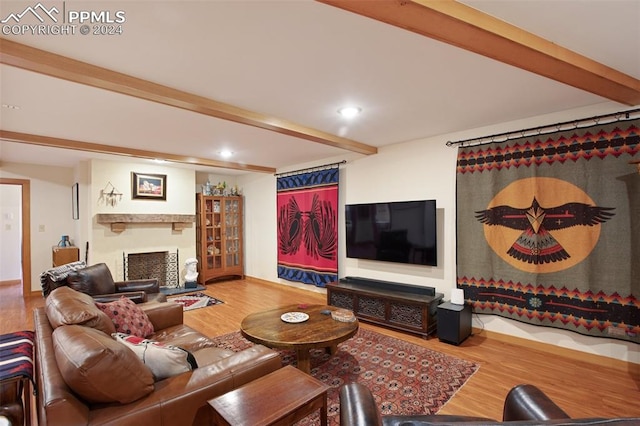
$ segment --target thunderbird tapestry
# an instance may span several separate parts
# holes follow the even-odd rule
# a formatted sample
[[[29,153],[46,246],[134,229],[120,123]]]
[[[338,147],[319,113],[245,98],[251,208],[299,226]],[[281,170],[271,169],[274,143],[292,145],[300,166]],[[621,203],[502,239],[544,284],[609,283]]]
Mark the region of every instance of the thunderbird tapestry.
[[[457,283],[476,312],[497,315],[536,325],[561,328],[587,335],[640,342],[640,175],[630,161],[640,157],[640,120],[636,119],[545,135],[477,146],[459,148],[457,162]]]
[[[327,283],[338,280],[338,259],[337,255],[338,237],[338,192],[339,168],[334,168],[298,174],[277,178],[277,200],[278,278],[324,287]]]

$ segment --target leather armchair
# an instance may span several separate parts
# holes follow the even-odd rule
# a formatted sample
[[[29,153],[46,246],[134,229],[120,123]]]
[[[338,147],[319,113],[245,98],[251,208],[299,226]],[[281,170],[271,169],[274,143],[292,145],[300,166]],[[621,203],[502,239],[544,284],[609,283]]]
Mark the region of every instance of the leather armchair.
[[[69,286],[75,290],[92,296],[96,301],[103,302],[109,302],[124,296],[129,298],[136,303],[141,303],[149,301],[153,301],[162,302],[166,301],[166,295],[161,293],[158,281],[154,279],[132,280],[115,282],[107,265],[103,263],[99,263],[85,268],[69,272],[65,280],[58,282],[51,282],[48,287],[49,292],[62,285]]]
[[[640,424],[638,418],[601,419],[603,418],[577,419],[572,419],[544,393],[535,386],[528,384],[517,385],[509,391],[505,399],[502,421],[480,417],[436,414],[432,415],[394,415],[382,416],[371,392],[366,386],[358,383],[350,383],[342,386],[339,391],[340,405],[340,426],[424,426],[448,424],[465,425],[500,425],[504,424],[531,425],[568,425],[587,424],[591,425],[620,424]]]
[[[543,421],[555,419],[569,419],[570,417],[545,394],[538,388],[529,384],[521,384],[512,388],[507,395],[503,411],[503,419],[508,421],[529,420],[538,420]]]

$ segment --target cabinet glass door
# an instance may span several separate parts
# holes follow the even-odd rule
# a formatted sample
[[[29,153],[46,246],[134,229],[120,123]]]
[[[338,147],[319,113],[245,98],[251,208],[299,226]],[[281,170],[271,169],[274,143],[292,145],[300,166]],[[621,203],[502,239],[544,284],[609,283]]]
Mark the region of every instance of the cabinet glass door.
[[[205,198],[205,205],[206,209],[205,216],[205,223],[207,246],[207,269],[215,269],[222,268],[222,249],[221,204],[220,200]]]
[[[240,232],[239,227],[241,226],[240,213],[240,198],[236,199],[229,199],[225,200],[225,209],[224,213],[225,229],[225,244],[226,242],[225,262],[227,267],[240,266],[240,260],[241,251],[240,242]]]

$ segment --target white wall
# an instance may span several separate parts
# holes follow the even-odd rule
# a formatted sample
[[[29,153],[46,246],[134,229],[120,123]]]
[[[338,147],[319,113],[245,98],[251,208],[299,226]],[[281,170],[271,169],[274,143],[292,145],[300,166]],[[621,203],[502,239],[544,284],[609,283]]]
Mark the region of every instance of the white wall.
[[[181,231],[173,231],[171,223],[141,224],[128,224],[126,229],[120,233],[111,232],[110,226],[97,223],[95,214],[104,213],[166,214],[178,214],[195,215],[195,171],[186,169],[145,163],[104,161],[93,160],[90,164],[88,190],[89,197],[87,201],[90,221],[89,264],[104,262],[108,265],[115,279],[120,280],[124,278],[123,265],[123,253],[135,253],[159,251],[179,252],[179,268],[182,276],[184,260],[196,256],[195,239],[195,222]],[[131,172],[146,174],[162,174],[167,175],[166,200],[154,200],[132,199]],[[122,199],[114,207],[105,203],[100,199],[101,192],[110,182],[122,195]]]
[[[273,175],[261,174],[250,174],[239,178],[239,184],[242,188],[244,197],[244,236],[245,274],[251,276],[274,282],[281,282],[277,277],[277,243],[276,220],[276,180]]]
[[[22,275],[21,266],[21,216],[22,212],[21,207],[21,187],[18,185],[0,185],[0,282],[5,281],[20,280]]]
[[[619,111],[625,109],[614,103],[605,103],[600,105],[493,126],[383,147],[377,155],[365,156],[350,155],[313,164],[304,164],[286,171],[347,159],[347,164],[341,167],[340,195],[341,215],[345,204],[379,201],[437,199],[438,241],[438,267],[428,267],[349,259],[345,255],[344,228],[340,228],[339,276],[358,276],[434,287],[449,300],[452,287],[456,287],[455,169],[457,148],[445,146],[446,142],[545,125]],[[246,275],[289,285],[292,283],[277,279],[277,269],[275,176],[253,174],[239,179],[245,195],[245,219]],[[492,315],[484,315],[474,319],[474,326],[501,333],[640,364],[639,345],[611,339],[595,338],[561,330],[533,326]],[[345,223],[341,216],[339,223]]]
[[[72,241],[76,241],[75,227],[71,210],[71,187],[74,182],[74,174],[73,169],[69,168],[9,163],[3,163],[1,172],[3,178],[26,179],[30,181],[31,200],[31,274],[32,292],[40,291],[39,274],[52,267],[52,247],[57,245],[63,235],[69,235]]]

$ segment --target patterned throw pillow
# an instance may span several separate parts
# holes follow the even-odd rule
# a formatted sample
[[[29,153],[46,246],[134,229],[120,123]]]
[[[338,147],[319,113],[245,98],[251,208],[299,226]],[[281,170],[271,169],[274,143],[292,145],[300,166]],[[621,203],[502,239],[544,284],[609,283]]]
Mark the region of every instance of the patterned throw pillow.
[[[116,332],[119,332],[144,338],[154,333],[154,328],[146,313],[133,302],[124,296],[115,301],[107,303],[95,302],[97,307],[109,316],[115,326]]]
[[[197,368],[197,363],[193,355],[188,351],[182,348],[175,346],[163,344],[159,342],[121,333],[113,333],[112,335],[118,342],[122,343],[134,352],[144,363],[151,371],[156,381],[162,380]]]

